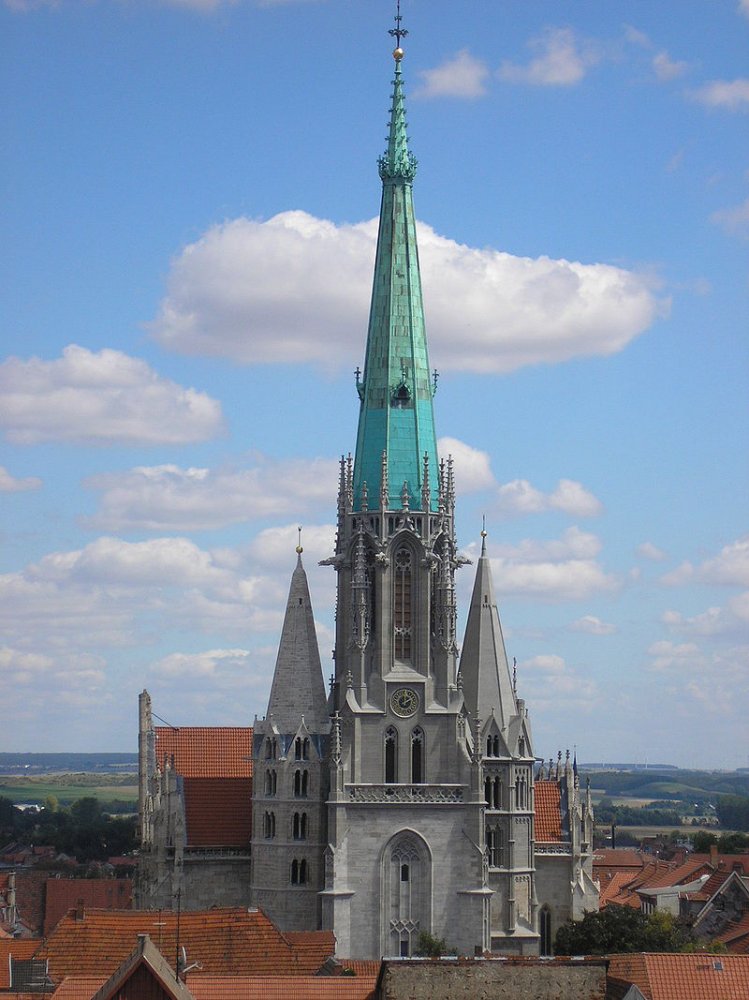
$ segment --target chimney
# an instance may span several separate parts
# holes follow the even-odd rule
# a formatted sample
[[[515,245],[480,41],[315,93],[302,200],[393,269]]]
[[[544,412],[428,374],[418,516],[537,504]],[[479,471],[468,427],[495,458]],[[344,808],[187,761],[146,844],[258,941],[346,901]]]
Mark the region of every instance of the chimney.
[[[718,868],[718,849],[717,844],[713,843],[710,846],[710,863],[714,868]]]

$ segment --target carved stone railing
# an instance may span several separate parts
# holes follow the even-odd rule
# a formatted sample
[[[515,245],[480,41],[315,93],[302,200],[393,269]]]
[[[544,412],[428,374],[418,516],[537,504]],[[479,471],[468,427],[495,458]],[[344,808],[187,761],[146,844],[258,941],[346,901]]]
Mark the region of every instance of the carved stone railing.
[[[543,855],[555,854],[556,855],[565,855],[570,854],[572,845],[570,843],[548,842],[539,842],[537,841],[535,845],[535,853]]]
[[[464,790],[463,785],[414,784],[348,784],[346,788],[350,802],[369,803],[462,803]]]
[[[249,850],[240,848],[208,847],[199,846],[201,847],[186,847],[183,855],[185,862],[208,859],[213,860],[240,860],[249,859],[250,855]]]

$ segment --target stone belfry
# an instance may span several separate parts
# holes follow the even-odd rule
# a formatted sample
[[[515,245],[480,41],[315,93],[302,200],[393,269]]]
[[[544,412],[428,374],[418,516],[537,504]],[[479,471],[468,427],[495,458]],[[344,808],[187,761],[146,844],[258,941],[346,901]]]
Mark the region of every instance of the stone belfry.
[[[481,747],[466,711],[457,665],[454,573],[457,567],[452,462],[438,463],[432,400],[436,382],[429,369],[412,193],[416,161],[408,146],[402,73],[400,14],[396,18],[395,67],[387,149],[379,161],[382,197],[364,372],[356,375],[361,404],[355,457],[341,460],[336,548],[330,562],[337,571],[335,676],[333,690],[325,886],[322,896],[323,927],[335,931],[339,956],[412,955],[422,931],[443,938],[463,954],[491,947],[491,894],[485,848],[485,806]]]

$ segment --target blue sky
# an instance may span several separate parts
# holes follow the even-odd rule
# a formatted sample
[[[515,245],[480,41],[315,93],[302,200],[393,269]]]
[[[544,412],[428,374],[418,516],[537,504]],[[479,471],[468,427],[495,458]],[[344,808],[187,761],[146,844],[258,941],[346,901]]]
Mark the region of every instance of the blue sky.
[[[137,692],[148,686],[158,714],[174,724],[247,724],[264,711],[297,540],[302,533],[326,676],[332,647],[333,571],[316,565],[332,548],[337,458],[354,447],[357,409],[353,370],[363,359],[379,193],[376,158],[383,150],[390,94],[393,3],[370,0],[112,2],[7,0],[1,10],[3,340],[0,367],[0,645],[6,750],[134,750]],[[460,545],[474,557],[484,514],[507,645],[531,713],[538,755],[576,746],[581,760],[630,760],[732,768],[749,764],[749,554],[747,440],[748,0],[623,0],[619,3],[403,0],[410,143],[419,161],[415,192],[431,360],[441,373],[435,407],[442,452],[456,457]],[[465,608],[474,570],[461,569],[460,595]]]

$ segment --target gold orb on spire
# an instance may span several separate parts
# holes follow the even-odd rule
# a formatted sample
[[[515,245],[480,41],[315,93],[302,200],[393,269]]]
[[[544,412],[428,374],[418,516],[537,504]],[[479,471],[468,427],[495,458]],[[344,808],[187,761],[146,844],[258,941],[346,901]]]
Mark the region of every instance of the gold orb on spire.
[[[301,538],[302,528],[300,525],[298,528],[298,543],[295,550],[298,555],[301,555],[303,551],[303,548],[301,544]]]
[[[393,57],[397,63],[398,62],[401,61],[404,57],[405,54],[403,49],[399,46],[393,50]]]

